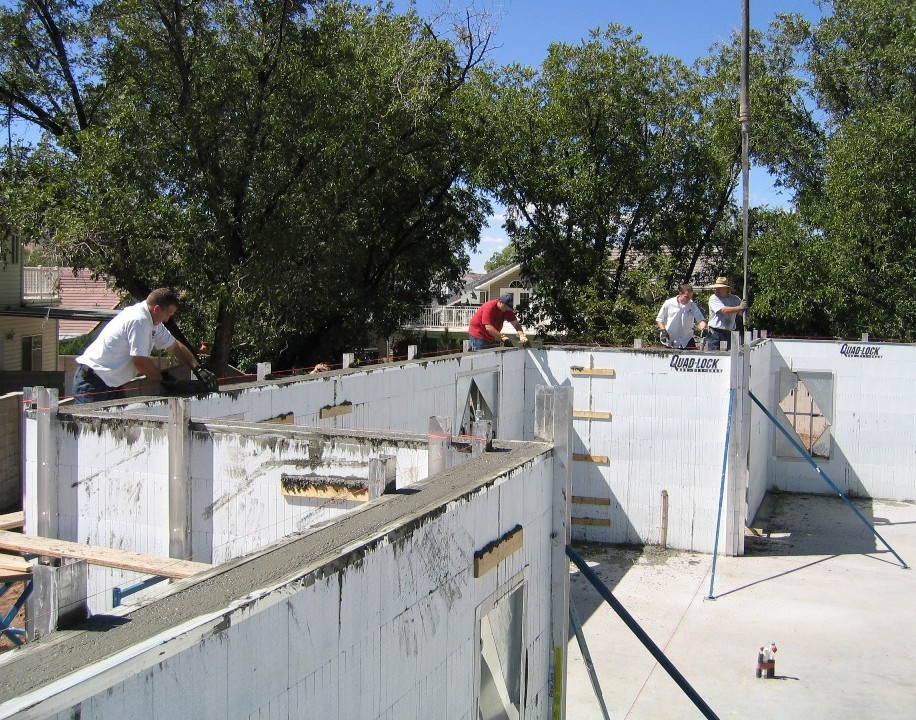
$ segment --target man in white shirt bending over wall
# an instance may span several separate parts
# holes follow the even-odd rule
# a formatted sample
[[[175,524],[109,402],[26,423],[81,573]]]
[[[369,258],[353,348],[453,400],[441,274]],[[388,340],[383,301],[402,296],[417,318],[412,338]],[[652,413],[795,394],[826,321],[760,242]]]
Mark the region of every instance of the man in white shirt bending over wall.
[[[693,290],[692,285],[686,283],[678,286],[678,295],[665,301],[657,315],[656,322],[663,344],[673,348],[696,348],[694,337],[694,323],[701,332],[706,328],[705,318],[701,310],[693,300]]]
[[[218,381],[213,373],[201,367],[193,353],[173,336],[164,325],[177,311],[178,299],[176,292],[166,288],[152,290],[146,300],[126,308],[111,320],[96,338],[76,360],[78,364],[73,383],[72,392],[75,403],[88,403],[122,399],[127,396],[122,387],[139,374],[162,381],[164,385],[175,381],[162,375],[151,353],[153,347],[166,350],[194,372],[210,392],[218,390]]]

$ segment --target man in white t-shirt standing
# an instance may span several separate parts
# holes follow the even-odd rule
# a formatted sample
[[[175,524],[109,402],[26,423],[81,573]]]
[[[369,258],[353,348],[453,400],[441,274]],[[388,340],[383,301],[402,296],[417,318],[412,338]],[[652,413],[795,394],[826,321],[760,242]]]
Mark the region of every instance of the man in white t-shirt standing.
[[[705,318],[701,310],[693,300],[693,290],[692,285],[686,283],[678,286],[678,295],[665,301],[656,317],[656,324],[660,331],[662,342],[669,347],[678,348],[696,348],[694,337],[694,324],[701,331],[706,328]]]
[[[127,396],[121,387],[140,374],[162,381],[165,386],[175,383],[169,376],[164,378],[151,354],[153,348],[166,350],[195,373],[210,392],[218,390],[218,381],[213,373],[201,367],[193,353],[173,336],[164,325],[177,311],[178,299],[176,292],[166,288],[152,290],[146,300],[124,309],[110,321],[96,338],[76,360],[78,364],[73,383],[72,392],[75,403],[87,403],[121,399]]]
[[[736,317],[747,308],[746,301],[730,293],[730,286],[726,277],[720,275],[710,287],[714,292],[709,301],[709,315],[708,334],[706,340],[706,350],[719,350],[721,341],[726,343],[726,350],[731,348],[731,333],[736,327]]]

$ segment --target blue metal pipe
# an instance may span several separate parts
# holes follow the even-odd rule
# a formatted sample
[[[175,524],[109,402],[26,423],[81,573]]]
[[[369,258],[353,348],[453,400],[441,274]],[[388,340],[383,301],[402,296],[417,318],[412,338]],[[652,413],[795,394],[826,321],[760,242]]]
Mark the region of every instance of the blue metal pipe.
[[[721,518],[725,485],[732,419],[735,392],[735,388],[730,388],[724,451],[723,456],[718,505],[717,519],[712,560],[711,576],[708,596],[707,599],[715,599],[713,593],[716,566],[718,542],[720,534]]]
[[[566,554],[635,635],[708,720],[718,720],[718,717],[642,628],[578,554],[571,547],[566,545]]]

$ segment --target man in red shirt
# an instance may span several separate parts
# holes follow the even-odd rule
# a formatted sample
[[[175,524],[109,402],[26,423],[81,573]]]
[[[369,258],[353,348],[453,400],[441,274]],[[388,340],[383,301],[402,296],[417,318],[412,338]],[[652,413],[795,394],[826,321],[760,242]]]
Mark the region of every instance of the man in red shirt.
[[[528,344],[527,338],[513,310],[513,296],[509,293],[504,293],[497,299],[486,302],[477,311],[471,319],[469,330],[470,349],[474,351],[492,347],[509,339],[501,333],[504,321],[508,320],[517,332],[519,340],[524,346]]]

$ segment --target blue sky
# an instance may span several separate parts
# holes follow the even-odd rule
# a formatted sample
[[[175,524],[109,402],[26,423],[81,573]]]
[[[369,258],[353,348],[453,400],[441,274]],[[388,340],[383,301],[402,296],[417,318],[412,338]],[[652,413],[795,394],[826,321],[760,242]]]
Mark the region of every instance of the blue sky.
[[[468,6],[489,12],[494,31],[491,57],[499,64],[520,63],[537,67],[545,57],[547,48],[553,42],[577,43],[588,36],[590,30],[614,23],[628,26],[641,35],[650,53],[675,55],[688,63],[705,54],[713,43],[726,40],[741,27],[742,0],[415,0],[416,9],[423,18],[434,19],[444,12],[461,12]],[[763,30],[778,13],[799,13],[816,22],[823,15],[814,0],[749,0],[751,27]],[[471,270],[482,271],[484,262],[495,252],[505,247],[509,239],[501,227],[501,217],[496,215],[483,230],[478,251],[471,256]],[[765,173],[752,171],[750,183],[751,202],[777,204],[784,202],[774,191]],[[394,0],[396,11],[404,11],[411,3],[407,0]]]

